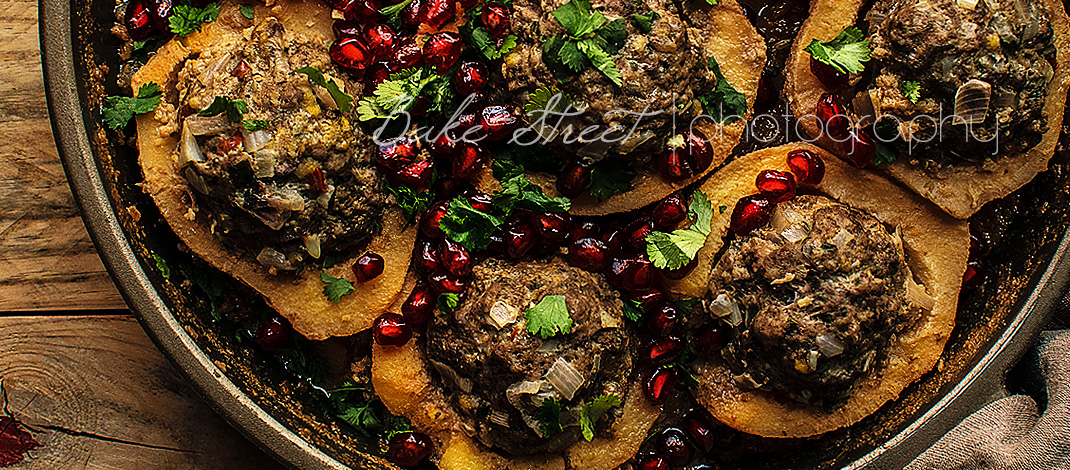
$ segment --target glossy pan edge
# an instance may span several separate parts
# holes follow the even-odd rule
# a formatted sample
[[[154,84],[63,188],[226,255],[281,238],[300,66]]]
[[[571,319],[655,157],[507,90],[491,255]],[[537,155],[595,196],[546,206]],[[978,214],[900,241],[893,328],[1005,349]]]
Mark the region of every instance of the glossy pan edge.
[[[216,410],[251,440],[280,461],[296,468],[311,469],[340,469],[346,467],[288,429],[257,405],[223,374],[185,331],[157,292],[139,263],[117,218],[111,201],[105,191],[88,136],[77,89],[70,21],[71,3],[63,0],[39,0],[40,36],[46,92],[53,133],[68,181],[89,233],[120,292],[151,338],[172,362],[189,377],[195,387]],[[1062,233],[1055,253],[1008,326],[964,377],[919,417],[891,439],[844,468],[866,470],[902,468],[970,413],[1004,394],[1003,381],[1006,374],[1039,334],[1070,280],[1070,232]]]

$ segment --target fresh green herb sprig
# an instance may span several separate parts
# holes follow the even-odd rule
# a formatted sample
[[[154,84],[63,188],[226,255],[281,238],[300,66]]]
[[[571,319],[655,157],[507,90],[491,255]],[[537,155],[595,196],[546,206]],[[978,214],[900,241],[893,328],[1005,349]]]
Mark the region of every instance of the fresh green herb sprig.
[[[658,13],[651,11],[646,14],[633,14],[630,18],[633,25],[635,25],[638,30],[644,33],[650,33],[652,30],[654,21],[658,20],[660,16]]]
[[[569,313],[564,295],[546,295],[539,303],[525,311],[525,318],[527,322],[527,330],[532,334],[545,340],[555,336],[571,333],[573,321]]]
[[[624,192],[632,189],[632,182],[637,175],[632,169],[627,166],[612,163],[607,161],[593,166],[591,170],[591,179],[588,188],[588,193],[601,200],[605,200],[611,197],[618,192]]]
[[[692,222],[691,226],[686,229],[677,229],[670,233],[655,231],[647,236],[647,255],[656,268],[673,270],[681,268],[691,262],[705,243],[706,239],[710,233],[713,212],[709,201],[703,192],[697,190],[693,193],[688,215]]]
[[[204,7],[200,8],[187,4],[179,4],[174,6],[172,10],[172,15],[169,19],[169,26],[171,31],[179,36],[185,36],[194,32],[199,32],[204,24],[213,22],[218,16],[220,12],[220,8],[218,3],[210,3]]]
[[[325,272],[320,272],[320,280],[325,283],[323,293],[328,300],[334,304],[338,304],[343,296],[351,294],[355,291],[354,285],[349,281],[343,278],[335,277]]]
[[[712,71],[717,81],[714,90],[698,97],[708,115],[718,122],[730,123],[745,115],[747,110],[747,104],[745,95],[734,88],[723,75],[715,58],[711,57],[707,63],[708,69]]]
[[[915,105],[920,100],[921,94],[921,86],[919,82],[915,81],[901,81],[899,84],[899,89],[905,98]]]
[[[467,21],[458,27],[461,36],[470,49],[477,51],[486,61],[492,61],[502,58],[510,52],[518,45],[517,36],[510,34],[498,41],[494,39],[487,28],[483,25],[481,16],[482,4],[477,4],[466,12]]]
[[[434,193],[430,191],[419,192],[407,186],[401,185],[394,185],[387,183],[388,190],[394,195],[396,203],[401,211],[406,220],[407,225],[413,224],[420,215],[429,208],[434,199]]]
[[[540,406],[536,417],[540,424],[543,439],[549,438],[559,433],[565,431],[560,421],[561,409],[561,404],[555,398],[549,397],[543,400]]]
[[[580,418],[580,422],[581,432],[584,439],[589,442],[593,440],[595,423],[611,409],[621,405],[622,401],[620,396],[615,394],[607,394],[584,403],[581,409]]]
[[[319,70],[314,67],[309,66],[305,66],[294,71],[306,75],[312,83],[326,89],[334,101],[339,110],[343,112],[348,112],[352,107],[353,97],[343,92],[333,80],[327,80],[326,76]]]
[[[226,113],[229,121],[233,123],[242,123],[244,113],[248,111],[248,105],[243,99],[233,99],[223,96],[216,96],[211,104],[206,108],[198,112],[197,115],[203,117],[211,117]]]
[[[151,82],[141,85],[135,97],[111,96],[105,98],[102,110],[102,114],[105,125],[112,129],[121,129],[127,125],[134,115],[147,113],[153,111],[162,99],[162,93],[158,84]]]
[[[566,32],[553,35],[543,43],[543,58],[545,62],[575,73],[581,72],[589,67],[594,67],[619,87],[623,82],[623,75],[610,56],[617,54],[627,38],[626,20],[622,18],[610,21],[599,11],[593,10],[588,0],[571,0],[551,13]]]
[[[832,67],[841,73],[847,74],[854,73],[861,73],[865,67],[863,63],[869,61],[871,52],[869,41],[864,39],[864,35],[860,29],[854,26],[848,26],[831,41],[820,41],[814,38],[804,51],[810,52],[814,59]]]
[[[358,118],[361,122],[377,119],[389,119],[410,110],[419,96],[426,96],[432,104],[427,112],[444,114],[455,105],[456,95],[452,82],[452,71],[442,75],[436,74],[431,67],[406,69],[390,75],[389,79],[379,84],[371,94],[359,100],[357,107]]]

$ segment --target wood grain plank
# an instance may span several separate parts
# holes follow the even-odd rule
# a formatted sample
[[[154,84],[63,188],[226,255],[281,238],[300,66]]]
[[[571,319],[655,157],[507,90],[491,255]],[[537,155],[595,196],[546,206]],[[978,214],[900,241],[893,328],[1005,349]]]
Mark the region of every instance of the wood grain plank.
[[[80,219],[61,167],[49,124],[44,94],[37,24],[37,2],[33,0],[6,0],[0,3],[0,311],[123,309],[125,305],[100,261]]]
[[[282,467],[246,440],[211,410],[153,345],[136,321],[127,316],[75,316],[71,317],[0,317],[0,378],[7,393],[9,411],[36,432],[35,438],[44,446],[28,454],[28,460],[14,468],[27,469],[91,468],[96,469],[274,469]]]

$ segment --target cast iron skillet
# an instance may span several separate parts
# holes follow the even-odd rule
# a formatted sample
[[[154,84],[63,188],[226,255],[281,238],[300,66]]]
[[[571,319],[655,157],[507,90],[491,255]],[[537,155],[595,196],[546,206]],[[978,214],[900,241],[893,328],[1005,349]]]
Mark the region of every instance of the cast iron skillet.
[[[40,0],[40,32],[51,121],[64,166],[87,228],[121,292],[159,348],[184,371],[210,403],[248,437],[283,462],[300,469],[390,467],[367,442],[305,399],[307,390],[255,352],[238,345],[232,335],[223,334],[206,312],[205,303],[152,269],[151,252],[166,258],[188,256],[177,249],[177,239],[160,217],[150,199],[135,185],[142,179],[132,148],[116,145],[101,126],[98,112],[103,95],[119,93],[114,78],[119,71],[115,41],[108,31],[114,20],[114,0]],[[993,247],[985,259],[986,283],[962,296],[955,329],[938,366],[892,402],[854,426],[810,439],[770,440],[744,435],[720,463],[729,468],[834,468],[881,469],[901,468],[969,413],[1004,393],[1004,375],[1035,339],[1070,278],[1068,252],[1070,220],[1070,156],[1063,149],[1048,170],[1016,194],[985,207],[970,225],[989,235]],[[1065,123],[1061,149],[1070,147]]]

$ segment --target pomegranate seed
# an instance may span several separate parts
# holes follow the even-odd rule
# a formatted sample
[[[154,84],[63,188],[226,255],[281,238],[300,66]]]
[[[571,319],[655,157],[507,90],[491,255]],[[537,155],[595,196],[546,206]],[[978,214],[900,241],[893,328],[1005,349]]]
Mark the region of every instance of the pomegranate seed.
[[[456,178],[440,177],[435,181],[435,189],[436,193],[440,198],[447,199],[451,199],[470,189],[470,185],[468,182]]]
[[[246,61],[242,60],[231,70],[231,75],[234,76],[240,80],[243,80],[248,73],[252,71],[251,67],[250,67]]]
[[[481,62],[468,61],[461,64],[456,73],[454,82],[457,92],[463,95],[467,95],[484,90],[490,75],[489,71],[485,65]]]
[[[678,269],[665,269],[661,270],[662,275],[667,279],[676,280],[682,279],[690,274],[697,266],[698,262],[698,258],[697,256]]]
[[[336,38],[351,37],[362,37],[364,29],[360,23],[348,21],[340,20],[333,23],[332,28]]]
[[[876,155],[876,147],[871,136],[865,130],[856,130],[851,132],[847,141],[842,144],[845,152],[853,165],[859,168],[864,168],[870,164],[874,159]]]
[[[451,21],[456,17],[456,6],[454,0],[428,0],[422,18],[423,22],[434,29],[440,29],[442,26]]]
[[[436,298],[434,292],[426,282],[422,282],[415,285],[412,291],[402,307],[402,315],[407,323],[415,326],[425,324],[433,312],[436,306]]]
[[[609,251],[605,243],[598,239],[587,237],[577,239],[570,244],[567,257],[568,263],[573,266],[592,272],[600,272],[605,270],[609,264]]]
[[[424,95],[420,95],[409,110],[409,114],[416,117],[422,116],[431,108],[431,103],[429,99]]]
[[[380,255],[369,252],[358,258],[352,267],[357,282],[362,283],[369,281],[381,275],[384,269],[384,260]]]
[[[699,332],[694,342],[696,355],[709,358],[717,357],[722,349],[726,346],[729,340],[729,333],[723,324],[720,321],[704,326]]]
[[[434,205],[421,217],[420,224],[420,229],[422,233],[428,237],[435,239],[443,237],[444,234],[440,226],[440,222],[444,216],[448,214],[448,203],[445,201],[440,201]]]
[[[392,72],[389,62],[382,61],[372,63],[365,72],[364,81],[364,93],[367,94],[377,89],[379,85],[388,80]]]
[[[474,209],[482,212],[489,213],[493,211],[493,205],[491,196],[477,190],[472,192],[472,194],[467,195],[467,199]]]
[[[669,230],[674,228],[687,218],[687,205],[684,197],[678,193],[674,193],[658,203],[653,210],[653,218],[655,226],[660,230]]]
[[[423,48],[423,54],[428,64],[434,67],[437,73],[442,74],[455,65],[459,58],[463,47],[463,39],[457,34],[449,32],[440,32],[434,34],[428,38]]]
[[[666,294],[662,291],[653,289],[625,293],[623,297],[627,300],[633,300],[639,303],[639,306],[645,314],[651,314],[657,310],[663,304],[667,302],[668,298]]]
[[[825,171],[824,163],[820,157],[809,150],[803,149],[798,149],[789,153],[787,157],[787,162],[789,167],[799,183],[813,185],[818,185],[823,179]]]
[[[669,335],[679,322],[681,315],[673,303],[662,303],[651,315],[647,315],[645,323],[651,334],[658,337]]]
[[[683,133],[685,145],[685,155],[691,168],[694,173],[700,173],[706,170],[712,164],[713,156],[713,150],[711,145],[703,133],[697,130],[693,129]]]
[[[451,160],[457,156],[460,152],[460,146],[458,142],[447,135],[443,133],[430,143],[430,147],[429,149],[434,156]]]
[[[347,38],[336,39],[330,47],[328,53],[334,63],[343,68],[353,71],[363,71],[370,65],[373,60],[373,56],[369,52],[366,46],[357,38]]]
[[[173,10],[173,0],[147,0],[146,6],[152,19],[156,26],[156,29],[168,35],[170,31],[170,20]],[[199,8],[203,8],[208,2],[204,2],[206,3]]]
[[[616,254],[620,253],[621,249],[621,239],[623,238],[621,230],[611,230],[607,231],[602,234],[601,238],[609,248],[611,253]]]
[[[254,338],[257,344],[266,351],[274,351],[288,344],[292,338],[292,329],[286,320],[278,316],[272,316],[260,324]]]
[[[774,203],[778,203],[787,201],[795,197],[797,190],[795,179],[792,173],[766,169],[760,172],[756,179],[756,186],[762,196]]]
[[[421,66],[425,60],[421,44],[415,39],[410,37],[402,42],[394,51],[394,55],[390,62],[391,68],[398,71]]]
[[[506,247],[504,239],[504,230],[502,226],[499,226],[493,231],[489,237],[488,251],[500,254],[504,254],[506,250]]]
[[[455,119],[455,125],[447,130],[448,137],[456,141],[470,140],[474,140],[478,135],[483,133],[482,127],[478,124],[479,117],[475,114],[462,114]],[[472,132],[471,128],[477,128],[477,132]]]
[[[416,255],[414,259],[415,266],[417,270],[426,274],[436,271],[441,267],[438,250],[436,244],[430,240],[421,240],[417,242],[416,251]]]
[[[538,236],[536,231],[529,223],[514,223],[504,232],[504,240],[506,247],[506,254],[515,259],[523,257],[532,248],[533,248],[538,240]]]
[[[654,222],[652,218],[648,217],[642,217],[632,222],[621,231],[621,247],[632,253],[645,253],[647,244],[646,238],[654,231]]]
[[[466,143],[461,146],[460,153],[452,160],[452,166],[453,176],[457,178],[470,179],[477,177],[481,172],[486,163],[489,159],[489,155],[480,145],[473,143]]]
[[[495,40],[500,40],[507,36],[511,31],[511,26],[510,13],[509,9],[500,3],[490,2],[483,6],[481,17],[484,25]]]
[[[834,140],[839,142],[843,142],[849,137],[851,124],[849,116],[847,116],[846,110],[839,97],[832,93],[825,93],[820,99],[817,105],[816,112],[816,116],[823,126],[825,134]]]
[[[625,259],[619,258],[612,258],[608,265],[605,273],[607,282],[608,282],[614,287],[618,289],[623,289],[623,276],[625,271],[629,266]]]
[[[402,316],[394,313],[384,313],[375,319],[373,323],[372,330],[373,338],[376,343],[382,346],[401,346],[407,343],[412,337],[413,332],[411,327]]]
[[[383,5],[377,0],[341,0],[334,8],[343,12],[343,17],[346,21],[370,24],[377,23],[381,18],[379,10]]]
[[[412,32],[417,30],[425,17],[426,8],[423,0],[414,0],[401,10],[398,16],[401,29]]]
[[[519,123],[520,118],[515,108],[508,106],[496,106],[485,107],[480,114],[480,124],[487,133],[487,138],[491,140],[500,140],[507,136]]]
[[[688,435],[701,451],[708,451],[713,447],[714,439],[712,425],[709,419],[705,417],[701,411],[696,410],[688,413],[684,416],[685,426]]]
[[[647,398],[650,402],[656,406],[664,404],[670,392],[679,380],[678,372],[673,368],[660,367],[654,371],[650,377],[644,383],[644,391]]]
[[[429,456],[433,448],[433,443],[429,436],[416,432],[407,431],[396,434],[390,439],[388,455],[390,460],[398,465],[406,467],[412,467],[418,465]]]
[[[237,149],[242,146],[243,140],[242,136],[238,135],[235,135],[228,138],[223,139],[219,142],[217,146],[217,150],[221,153],[225,154]]]
[[[578,162],[573,162],[568,164],[557,178],[555,184],[556,188],[564,197],[571,198],[575,198],[584,192],[591,183],[591,170],[588,166]]]
[[[656,366],[661,366],[669,363],[675,360],[680,356],[684,349],[684,343],[681,338],[674,336],[658,338],[652,339],[644,348],[640,357]]]
[[[828,89],[832,91],[838,90],[846,85],[848,81],[848,76],[829,65],[822,62],[811,56],[810,63],[810,69],[813,75]]]
[[[639,470],[669,470],[670,466],[665,458],[655,455],[648,455],[641,458],[638,463],[637,468]]]
[[[463,9],[468,9],[474,6],[478,1],[479,0],[459,0],[461,5]]]
[[[569,235],[571,227],[571,219],[567,213],[558,212],[539,214],[535,219],[535,225],[538,232],[545,241],[553,245],[561,245],[566,241]]]
[[[365,42],[369,51],[378,58],[383,59],[390,59],[394,50],[398,45],[399,41],[395,31],[389,25],[383,24],[379,24],[369,28],[364,35]]]
[[[430,274],[427,279],[432,289],[437,293],[454,293],[459,294],[464,292],[467,286],[467,280],[462,277],[453,276],[448,271],[438,270]]]
[[[664,150],[658,157],[657,162],[660,174],[665,181],[676,182],[686,180],[693,176],[693,172],[689,164],[683,157],[682,152],[677,149],[672,148]]]
[[[134,0],[128,4],[124,18],[124,26],[126,27],[128,35],[134,40],[143,40],[152,34],[157,28],[153,20],[148,7],[146,5],[145,0]]]
[[[375,150],[373,156],[377,164],[384,168],[395,171],[399,170],[407,164],[413,162],[419,151],[419,145],[417,141],[404,136],[390,138],[382,141],[380,145]]]
[[[681,430],[677,428],[668,428],[663,431],[655,442],[655,446],[660,454],[666,456],[671,463],[678,466],[682,466],[691,461],[693,455],[693,451],[688,443],[686,434]]]
[[[601,231],[600,226],[594,222],[587,221],[579,223],[572,223],[568,238],[568,242],[571,243],[582,238],[598,238]]]
[[[433,160],[421,160],[404,166],[399,170],[395,179],[397,183],[414,189],[418,191],[425,189],[430,182],[433,171]]]
[[[443,267],[452,274],[456,276],[465,276],[471,272],[472,264],[473,260],[467,249],[461,245],[448,238],[444,238],[440,251],[440,261]]]
[[[745,235],[767,223],[775,206],[775,205],[761,195],[750,195],[742,198],[737,202],[731,217],[730,227],[735,234],[740,235]]]
[[[963,276],[961,290],[964,291],[971,290],[978,287],[982,284],[985,277],[986,271],[984,267],[980,263],[971,261],[967,263],[966,271]]]

